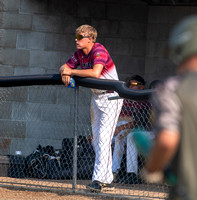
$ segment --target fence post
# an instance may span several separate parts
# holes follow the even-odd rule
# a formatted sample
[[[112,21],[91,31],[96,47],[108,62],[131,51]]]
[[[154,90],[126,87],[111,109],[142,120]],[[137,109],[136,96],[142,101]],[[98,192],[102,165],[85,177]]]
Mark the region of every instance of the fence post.
[[[73,153],[73,174],[72,189],[74,190],[76,189],[77,175],[77,141],[78,125],[78,99],[79,91],[79,87],[77,87],[75,91],[75,98],[74,115],[74,142],[73,146],[74,144]]]

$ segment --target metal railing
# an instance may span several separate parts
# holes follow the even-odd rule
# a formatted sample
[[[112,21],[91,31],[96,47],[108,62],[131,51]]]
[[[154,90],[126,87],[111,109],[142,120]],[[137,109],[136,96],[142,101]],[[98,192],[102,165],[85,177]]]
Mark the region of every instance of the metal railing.
[[[0,77],[0,129],[1,133],[0,140],[0,186],[25,188],[42,190],[59,191],[89,195],[95,195],[99,197],[105,196],[109,197],[131,199],[165,199],[168,193],[168,185],[146,184],[141,180],[136,181],[133,176],[129,176],[135,169],[137,176],[145,161],[145,158],[137,152],[135,148],[129,140],[132,136],[133,126],[119,131],[112,141],[113,157],[112,165],[115,166],[116,155],[120,155],[120,150],[118,154],[114,153],[121,149],[120,168],[116,171],[119,177],[116,181],[114,191],[107,191],[96,194],[91,192],[86,189],[86,185],[91,182],[95,158],[95,153],[91,142],[92,128],[90,109],[91,105],[91,93],[89,88],[93,88],[116,91],[120,97],[124,99],[124,108],[128,111],[122,111],[120,115],[117,127],[125,121],[129,122],[135,120],[138,127],[144,127],[144,131],[151,133],[152,105],[147,101],[153,90],[136,91],[128,89],[124,82],[92,79],[75,77],[77,89],[67,88],[62,84],[60,75],[33,75],[29,76]],[[108,104],[108,101],[114,101],[109,99],[104,100],[102,104]],[[131,164],[136,163],[133,170]]]

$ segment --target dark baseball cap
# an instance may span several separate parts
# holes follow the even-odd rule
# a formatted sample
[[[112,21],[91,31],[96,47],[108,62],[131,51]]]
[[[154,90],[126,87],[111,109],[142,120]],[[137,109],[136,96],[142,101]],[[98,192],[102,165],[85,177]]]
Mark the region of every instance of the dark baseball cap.
[[[139,75],[134,75],[130,77],[129,80],[129,81],[134,80],[136,80],[137,81],[143,85],[145,85],[145,80]]]

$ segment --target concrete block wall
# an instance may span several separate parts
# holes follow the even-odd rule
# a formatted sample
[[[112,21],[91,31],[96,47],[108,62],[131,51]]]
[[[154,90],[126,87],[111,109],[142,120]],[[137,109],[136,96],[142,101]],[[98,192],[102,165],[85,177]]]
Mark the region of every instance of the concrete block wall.
[[[151,80],[158,79],[163,80],[168,76],[173,75],[176,71],[176,67],[168,58],[166,54],[166,49],[168,42],[169,36],[175,24],[177,24],[180,20],[189,15],[197,14],[197,7],[193,6],[186,7],[180,6],[153,6],[149,8],[148,16],[147,33],[146,49],[145,64],[145,77],[149,84]]]
[[[121,80],[125,79],[129,73],[140,73],[144,76],[146,27],[148,10],[146,4],[140,3],[136,0],[127,1],[109,0],[98,0],[94,1],[88,0],[81,1],[63,0],[0,0],[0,76],[15,75],[57,73],[60,66],[72,55],[75,50],[75,29],[82,24],[89,24],[95,27],[98,31],[98,41],[105,45],[114,60]],[[13,154],[16,150],[20,150],[27,155],[33,151],[38,144],[45,145],[51,145],[57,148],[61,148],[61,142],[64,137],[73,137],[73,130],[76,117],[74,113],[75,105],[75,98],[72,90],[66,90],[65,88],[53,87],[48,89],[41,87],[12,89],[4,99],[7,100],[5,108],[0,108],[0,113],[1,131],[5,130],[4,135],[8,134],[11,138],[7,140],[5,136],[0,145],[0,153],[9,153]],[[78,114],[78,130],[86,135],[91,134],[90,125],[90,89],[80,88],[79,95],[80,100]],[[4,113],[6,107],[9,109]]]
[[[101,0],[95,1],[85,0],[82,4],[80,1],[46,0],[39,1],[37,0],[0,0],[0,16],[1,25],[0,36],[1,34],[0,42],[2,50],[0,65],[13,68],[8,74],[13,75],[35,73],[57,73],[58,68],[68,59],[75,50],[74,37],[75,30],[79,25],[87,23],[95,27],[98,31],[98,42],[102,42],[106,47],[114,60],[120,75],[120,79],[124,80],[128,74],[123,68],[127,68],[131,73],[145,73],[140,69],[144,69],[145,41],[146,37],[147,7],[144,3],[136,4],[140,1],[127,1],[123,2],[115,1],[107,1]],[[138,71],[138,65],[140,68]]]
[[[0,76],[14,75],[58,73],[59,68],[72,54],[75,50],[74,40],[76,27],[82,24],[89,24],[95,27],[98,31],[98,42],[101,42],[109,51],[116,65],[119,74],[120,80],[124,80],[128,75],[137,74],[144,76],[147,82],[147,87],[152,80],[157,79],[163,79],[167,76],[173,74],[176,68],[163,53],[168,40],[169,33],[175,23],[185,16],[197,12],[196,7],[161,7],[155,6],[149,7],[144,3],[138,0],[121,1],[115,0],[86,0],[82,1],[62,0],[0,0]],[[51,93],[45,89],[39,87],[26,90],[9,89],[8,95],[4,90],[1,94],[7,102],[0,106],[0,129],[8,133],[13,134],[12,139],[6,138],[0,144],[0,153],[13,153],[23,146],[22,150],[27,154],[34,150],[39,143],[43,145],[52,145],[56,148],[61,148],[61,142],[64,137],[72,137],[73,130],[67,127],[67,124],[73,128],[75,116],[73,115],[74,103],[72,90],[63,90],[58,87],[54,89],[49,89]],[[81,102],[81,109],[79,113],[79,119],[84,118],[88,119],[85,123],[81,122],[78,129],[90,134],[89,126],[90,122],[89,115],[90,93],[88,89],[80,88],[79,96],[86,100]],[[31,123],[23,120],[25,110],[33,116]],[[17,125],[15,132],[9,132],[14,125]],[[45,107],[39,108],[43,101],[45,102]],[[24,147],[26,143],[28,150]],[[57,111],[56,115],[53,111]],[[65,121],[61,121],[62,117]]]

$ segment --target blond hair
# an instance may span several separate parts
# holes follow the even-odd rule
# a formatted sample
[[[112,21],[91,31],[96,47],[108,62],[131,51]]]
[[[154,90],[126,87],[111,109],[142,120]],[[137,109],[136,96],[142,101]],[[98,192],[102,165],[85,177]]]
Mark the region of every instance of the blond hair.
[[[76,34],[84,34],[82,35],[92,37],[92,41],[95,43],[96,42],[97,34],[97,30],[93,27],[89,25],[83,25],[79,26],[76,30]]]

